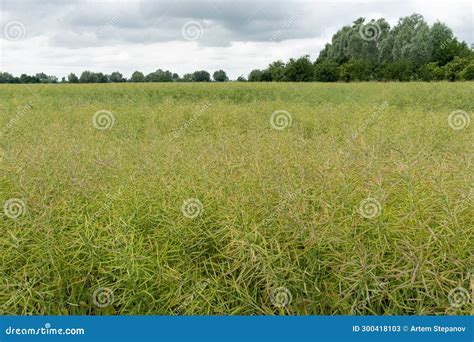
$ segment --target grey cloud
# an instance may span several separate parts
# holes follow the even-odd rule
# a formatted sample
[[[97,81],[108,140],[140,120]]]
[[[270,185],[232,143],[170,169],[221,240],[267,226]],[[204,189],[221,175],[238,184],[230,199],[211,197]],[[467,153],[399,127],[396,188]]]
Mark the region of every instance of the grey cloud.
[[[94,46],[105,46],[120,43],[149,43],[185,40],[182,34],[183,25],[190,21],[196,21],[205,29],[198,43],[207,46],[227,46],[234,42],[259,42],[272,41],[279,42],[291,39],[311,38],[327,36],[343,25],[348,25],[359,16],[365,16],[369,19],[383,15],[393,23],[401,16],[410,14],[417,9],[414,2],[380,2],[366,3],[356,2],[280,1],[154,1],[150,0],[136,1],[70,1],[50,0],[43,1],[23,0],[17,1],[3,0],[2,7],[7,20],[20,20],[27,28],[27,37],[47,36],[51,46],[78,48]],[[472,40],[472,16],[471,23],[457,29],[462,39]]]

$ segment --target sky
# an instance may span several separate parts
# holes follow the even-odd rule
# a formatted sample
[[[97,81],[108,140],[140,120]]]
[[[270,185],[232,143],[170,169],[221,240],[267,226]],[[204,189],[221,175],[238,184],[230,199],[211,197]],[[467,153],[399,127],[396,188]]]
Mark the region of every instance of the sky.
[[[16,76],[41,72],[61,78],[74,71],[78,76],[85,70],[108,73],[119,71],[128,78],[136,69],[146,74],[160,68],[181,74],[203,69],[212,72],[219,69],[225,70],[230,78],[234,79],[241,75],[247,76],[252,69],[265,68],[270,62],[309,55],[314,61],[323,47],[342,26],[348,25],[361,16],[368,21],[373,18],[385,18],[393,27],[400,17],[420,13],[430,25],[438,20],[447,24],[453,31],[455,36],[471,45],[474,41],[474,1],[434,1],[424,0],[390,1],[353,1],[345,0],[323,1],[301,1],[297,0],[277,1],[248,0],[242,1],[217,0],[211,1],[147,0],[96,1],[79,0],[0,0],[0,71],[9,72]]]

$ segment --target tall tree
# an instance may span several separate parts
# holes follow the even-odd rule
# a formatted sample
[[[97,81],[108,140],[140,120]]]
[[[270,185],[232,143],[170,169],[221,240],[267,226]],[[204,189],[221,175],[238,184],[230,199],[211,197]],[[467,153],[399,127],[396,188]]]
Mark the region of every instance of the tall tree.
[[[283,61],[279,60],[270,64],[267,70],[268,70],[271,75],[272,81],[284,81],[285,79],[285,64]]]
[[[172,82],[173,80],[173,75],[170,71],[166,70],[166,71],[159,69],[158,70],[147,75],[145,79],[148,82]]]
[[[83,71],[80,76],[79,81],[81,83],[96,83],[98,82],[98,78],[96,74],[90,71]]]
[[[145,81],[145,77],[143,73],[139,71],[135,71],[132,75],[130,79],[131,82],[143,82]]]
[[[113,82],[124,82],[125,80],[120,72],[116,71],[117,72],[112,72],[112,74],[110,76],[110,81]]]
[[[255,69],[251,71],[248,76],[248,81],[251,82],[258,82],[262,81],[262,71],[259,69]]]
[[[295,59],[290,59],[285,68],[284,73],[284,80],[292,82],[308,82],[313,80],[314,76],[314,70],[313,65],[309,59],[308,55]]]
[[[224,82],[228,81],[228,78],[224,70],[218,70],[213,73],[213,77],[214,81],[219,82]]]
[[[196,82],[210,82],[210,73],[204,70],[199,70],[201,71],[195,71],[193,74],[193,80]]]
[[[67,78],[69,83],[79,83],[79,79],[74,73],[70,73]]]

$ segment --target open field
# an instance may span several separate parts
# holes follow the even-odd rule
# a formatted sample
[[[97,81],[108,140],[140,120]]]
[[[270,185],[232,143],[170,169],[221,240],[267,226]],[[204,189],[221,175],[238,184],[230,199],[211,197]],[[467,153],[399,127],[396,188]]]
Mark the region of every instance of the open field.
[[[474,83],[253,84],[249,83],[191,84],[25,85],[0,85],[0,196],[3,209],[0,225],[0,313],[18,314],[471,314],[471,287],[474,216],[472,210],[474,126],[472,122]]]

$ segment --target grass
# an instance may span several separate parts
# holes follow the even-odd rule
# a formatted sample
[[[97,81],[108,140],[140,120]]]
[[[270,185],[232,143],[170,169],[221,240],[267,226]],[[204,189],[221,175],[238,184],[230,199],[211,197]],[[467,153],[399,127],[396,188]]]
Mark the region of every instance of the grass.
[[[447,122],[451,111],[462,110],[472,119],[474,83],[250,84],[214,84],[4,85],[0,87],[0,156],[0,204],[17,199],[6,206],[0,222],[0,313],[5,314],[213,314],[222,315],[289,314],[293,315],[374,314],[404,315],[419,314],[470,314],[473,238],[473,218],[472,203],[473,123],[455,131]],[[115,124],[106,130],[95,129],[92,118],[100,109],[112,112]],[[289,112],[292,125],[281,130],[271,128],[270,117],[277,109]]]

